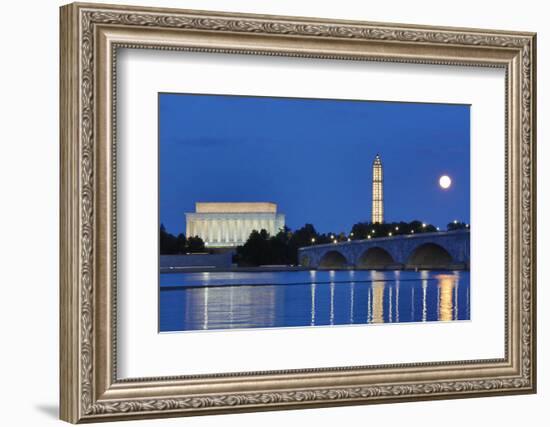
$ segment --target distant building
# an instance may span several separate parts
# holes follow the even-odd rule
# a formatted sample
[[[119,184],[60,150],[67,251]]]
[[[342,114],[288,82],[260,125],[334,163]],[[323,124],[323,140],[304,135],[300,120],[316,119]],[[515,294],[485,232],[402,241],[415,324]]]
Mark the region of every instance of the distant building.
[[[384,219],[383,189],[383,170],[381,160],[379,154],[377,154],[374,160],[372,168],[373,173],[372,188],[372,223],[383,223]]]
[[[265,202],[246,203],[196,203],[195,212],[186,214],[186,237],[198,236],[210,247],[235,247],[245,243],[253,230],[259,231],[264,229],[271,235],[277,234],[285,225],[285,215],[277,212],[277,204]]]

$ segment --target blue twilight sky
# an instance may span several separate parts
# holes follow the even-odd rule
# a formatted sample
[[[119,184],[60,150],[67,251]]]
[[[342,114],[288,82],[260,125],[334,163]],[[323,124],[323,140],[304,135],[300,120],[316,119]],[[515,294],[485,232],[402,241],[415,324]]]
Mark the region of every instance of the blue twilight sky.
[[[454,219],[470,223],[470,106],[463,105],[327,100],[286,98],[179,94],[159,94],[160,220],[171,234],[185,233],[185,212],[193,212],[196,201],[268,201],[277,203],[280,211],[286,215],[287,226],[294,229],[311,222],[319,232],[348,232],[355,222],[370,221],[372,189],[372,161],[379,152],[383,163],[385,221],[410,221],[416,219],[442,227]],[[453,182],[450,189],[444,190],[439,187],[439,176],[448,174]]]

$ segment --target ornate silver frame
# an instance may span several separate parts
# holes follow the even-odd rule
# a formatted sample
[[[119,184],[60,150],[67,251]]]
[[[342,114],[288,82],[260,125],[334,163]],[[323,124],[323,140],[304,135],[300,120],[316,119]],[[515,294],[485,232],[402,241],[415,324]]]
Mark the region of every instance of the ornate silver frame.
[[[73,4],[61,7],[61,30],[60,133],[61,137],[60,348],[61,419],[74,423],[82,422],[296,408],[527,393],[536,392],[535,247],[536,208],[535,189],[535,33],[433,27],[317,19],[88,4]],[[116,248],[115,125],[116,52],[118,47],[143,48],[378,61],[502,67],[506,70],[506,186],[506,296],[505,355],[504,359],[282,371],[126,380],[116,379]]]

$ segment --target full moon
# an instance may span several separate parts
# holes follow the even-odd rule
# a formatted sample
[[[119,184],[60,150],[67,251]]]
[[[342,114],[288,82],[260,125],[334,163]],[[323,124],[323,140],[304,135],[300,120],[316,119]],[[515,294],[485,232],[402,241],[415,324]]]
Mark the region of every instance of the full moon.
[[[448,189],[451,185],[452,181],[450,177],[446,175],[444,175],[439,178],[439,183],[440,187],[444,189]]]

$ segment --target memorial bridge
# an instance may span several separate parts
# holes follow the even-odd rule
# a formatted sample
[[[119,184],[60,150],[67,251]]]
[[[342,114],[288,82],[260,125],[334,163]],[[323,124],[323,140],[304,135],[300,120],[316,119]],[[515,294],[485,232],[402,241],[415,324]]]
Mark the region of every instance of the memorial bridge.
[[[470,269],[470,230],[457,230],[455,231],[427,233],[357,240],[303,247],[299,249],[298,257],[301,266],[322,269],[345,269],[349,268],[364,269]]]

